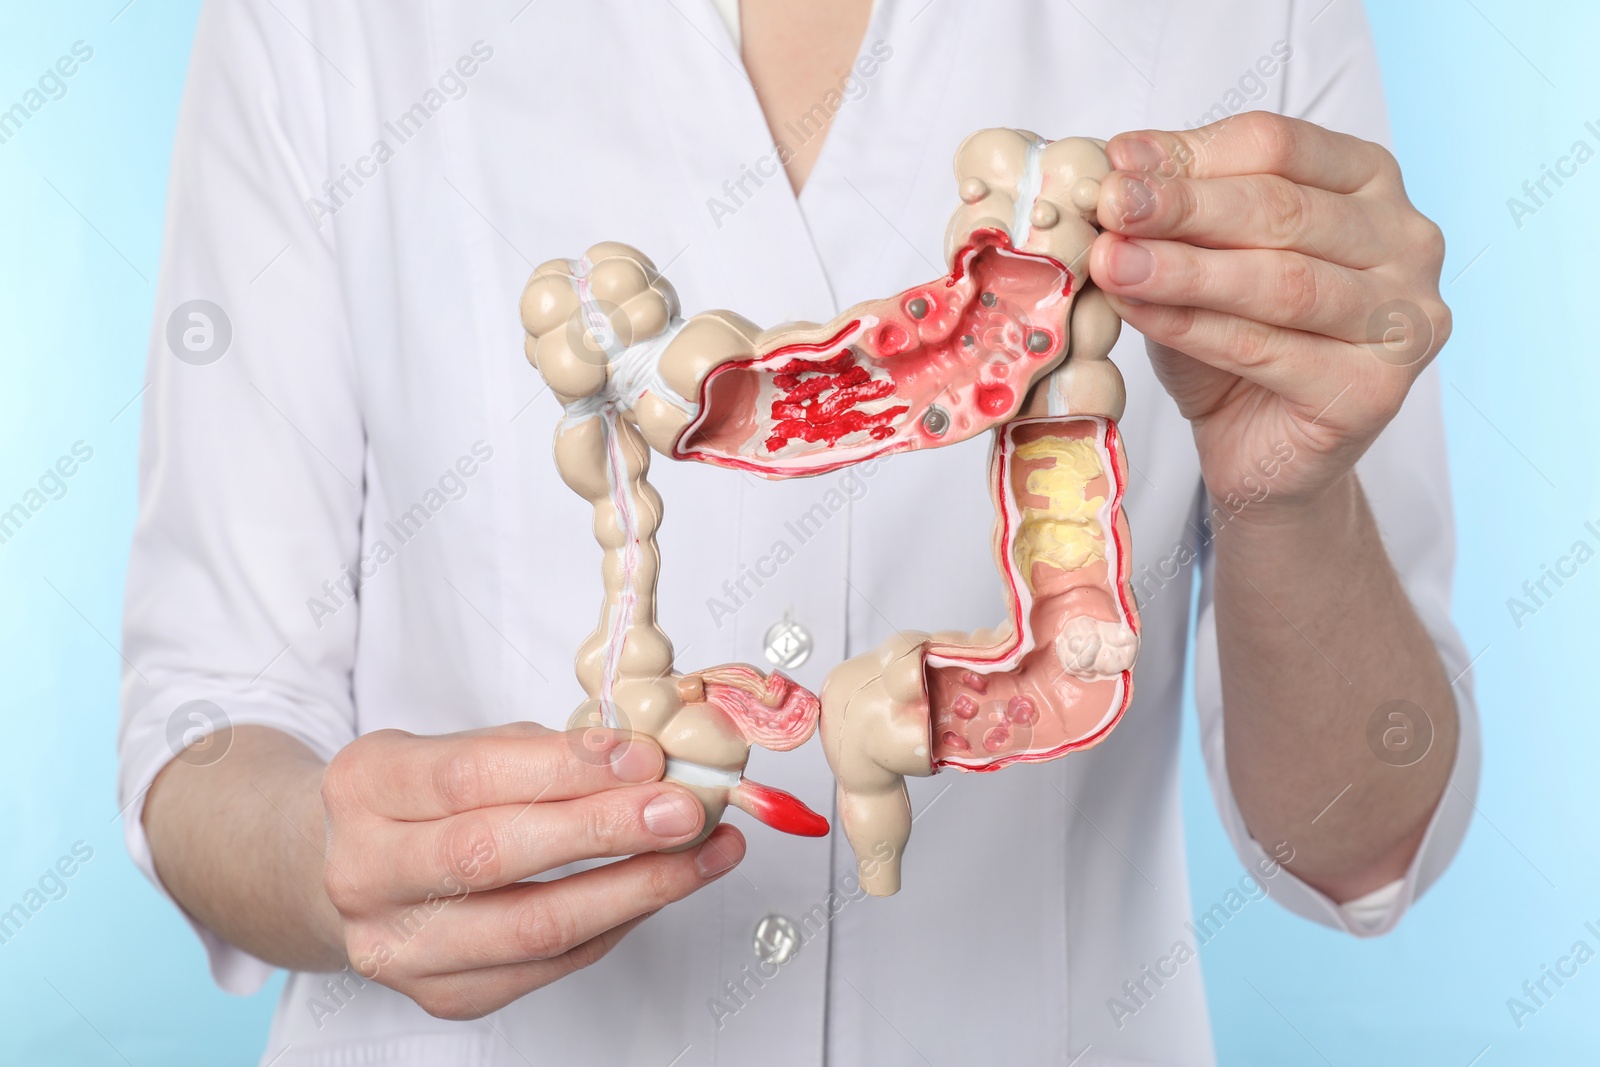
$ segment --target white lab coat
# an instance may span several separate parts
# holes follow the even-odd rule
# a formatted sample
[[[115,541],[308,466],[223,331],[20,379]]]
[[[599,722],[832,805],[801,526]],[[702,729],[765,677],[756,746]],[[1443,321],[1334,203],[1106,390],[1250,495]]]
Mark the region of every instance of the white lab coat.
[[[712,0],[479,0],[208,0],[201,18],[177,141],[142,444],[141,504],[128,581],[121,781],[131,854],[154,880],[136,799],[172,753],[192,699],[212,700],[232,723],[272,724],[329,756],[359,733],[388,726],[430,734],[530,718],[560,727],[581,698],[570,662],[601,604],[590,508],[558,480],[550,449],[559,408],[523,357],[516,303],[532,265],[609,238],[636,244],[664,268],[689,312],[725,306],[761,323],[831,317],[848,304],[939,275],[943,225],[956,202],[949,162],[961,137],[982,126],[1024,126],[1051,137],[1186,125],[1260,105],[1382,141],[1386,128],[1373,49],[1359,4],[1097,0],[881,0],[862,49],[880,60],[843,103],[798,203],[771,161],[771,135]],[[284,993],[263,1063],[424,1065],[1209,1064],[1213,1061],[1200,965],[1171,960],[1177,942],[1193,943],[1176,775],[1193,568],[1175,563],[1205,549],[1193,439],[1129,329],[1114,355],[1129,381],[1124,435],[1134,471],[1127,497],[1145,634],[1133,704],[1115,735],[1093,751],[989,776],[949,772],[910,784],[918,816],[898,897],[862,900],[845,840],[789,838],[745,821],[751,848],[739,872],[652,918],[599,964],[476,1022],[440,1022],[387,988],[295,974]],[[762,658],[763,633],[787,611],[812,634],[816,650],[795,675],[816,689],[831,666],[877,644],[894,628],[978,628],[1002,615],[984,473],[986,439],[822,478],[777,483],[657,458],[652,476],[664,499],[662,618],[684,669]],[[1360,468],[1391,553],[1453,678],[1468,662],[1449,618],[1453,536],[1436,374],[1429,372]],[[1361,934],[1386,930],[1447,864],[1464,832],[1478,767],[1476,715],[1462,686],[1463,731],[1455,777],[1409,875],[1358,906],[1341,908],[1285,871],[1266,880],[1275,900],[1312,920]],[[1202,572],[1194,684],[1213,792],[1240,856],[1253,866],[1265,855],[1242,824],[1225,776],[1215,632]],[[173,357],[167,316],[194,298],[218,304],[232,323],[231,347],[213,363]],[[816,743],[788,755],[757,752],[751,774],[831,811],[832,780]],[[794,959],[763,980],[752,950],[754,924],[768,913],[791,917],[810,935]],[[258,989],[271,968],[200,928],[217,982],[235,993]],[[802,542],[789,523],[821,501],[831,518]],[[781,540],[795,556],[769,577],[747,577]]]

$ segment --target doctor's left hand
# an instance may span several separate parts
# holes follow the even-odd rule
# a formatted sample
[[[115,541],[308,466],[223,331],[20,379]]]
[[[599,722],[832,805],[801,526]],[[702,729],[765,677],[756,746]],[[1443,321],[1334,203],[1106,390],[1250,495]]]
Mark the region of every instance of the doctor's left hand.
[[[1395,158],[1381,146],[1295,119],[1255,111],[1185,132],[1144,131],[1118,135],[1106,147],[1115,172],[1102,183],[1098,212],[1104,232],[1091,250],[1090,274],[1126,322],[1144,334],[1156,374],[1193,427],[1204,479],[1213,500],[1252,500],[1238,518],[1269,517],[1275,508],[1311,501],[1352,474],[1354,463],[1397,412],[1413,381],[1448,339],[1452,318],[1438,291],[1445,244],[1439,228],[1411,206]]]

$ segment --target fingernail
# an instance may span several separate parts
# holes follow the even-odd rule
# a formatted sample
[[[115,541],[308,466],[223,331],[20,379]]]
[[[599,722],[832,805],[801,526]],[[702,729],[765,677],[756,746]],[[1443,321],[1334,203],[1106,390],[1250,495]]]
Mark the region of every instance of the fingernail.
[[[1145,281],[1153,274],[1155,263],[1153,255],[1144,247],[1132,241],[1120,240],[1115,243],[1110,251],[1108,274],[1111,282],[1117,285],[1136,285]]]
[[[696,856],[695,864],[698,872],[702,878],[712,878],[734,867],[741,856],[727,848],[724,842],[708,840],[699,850]]]
[[[610,762],[613,773],[620,781],[631,783],[653,781],[659,777],[663,768],[663,760],[658,750],[652,744],[634,739],[628,739],[621,742],[612,754]]]
[[[1124,223],[1137,222],[1150,216],[1155,208],[1156,194],[1154,188],[1145,181],[1130,175],[1123,175],[1118,184],[1118,196],[1121,218]]]
[[[1146,140],[1135,138],[1115,141],[1112,147],[1113,164],[1119,169],[1137,171],[1154,171],[1160,168],[1166,159],[1165,153],[1155,144]]]
[[[699,805],[691,796],[675,791],[660,794],[646,806],[643,812],[644,822],[650,831],[662,837],[677,837],[689,833],[698,827],[700,819]]]

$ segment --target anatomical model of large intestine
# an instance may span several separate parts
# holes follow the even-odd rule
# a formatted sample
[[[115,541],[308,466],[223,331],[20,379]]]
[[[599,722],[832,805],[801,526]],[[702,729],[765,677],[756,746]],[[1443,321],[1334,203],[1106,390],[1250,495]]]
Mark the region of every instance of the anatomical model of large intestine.
[[[805,742],[820,723],[825,753],[838,781],[839,811],[868,893],[894,894],[912,819],[904,778],[952,767],[976,772],[1053,758],[1095,744],[1110,732],[1129,704],[1140,627],[1130,587],[1129,534],[1121,504],[1127,475],[1117,425],[1126,398],[1120,374],[1107,358],[1121,325],[1104,296],[1085,283],[1100,181],[1110,170],[1101,142],[1076,137],[1049,142],[1025,131],[990,128],[966,138],[955,158],[960,200],[945,237],[948,275],[889,297],[854,306],[828,324],[787,324],[764,331],[730,311],[680,317],[676,293],[642,253],[621,243],[597,243],[579,260],[554,260],[537,267],[521,300],[528,356],[565,408],[554,447],[562,479],[594,506],[605,591],[600,625],[579,650],[577,674],[588,696],[573,723],[624,727],[656,737],[667,755],[666,777],[693,790],[707,808],[707,833],[730,803],[789,833],[826,834],[828,823],[794,797],[743,778],[751,743],[785,751]],[[736,664],[680,675],[654,609],[661,500],[646,480],[650,451],[780,479],[819,474],[892,453],[952,444],[994,430],[988,479],[997,514],[993,545],[1010,610],[998,628],[970,634],[904,632],[832,670],[819,698],[783,676]]]

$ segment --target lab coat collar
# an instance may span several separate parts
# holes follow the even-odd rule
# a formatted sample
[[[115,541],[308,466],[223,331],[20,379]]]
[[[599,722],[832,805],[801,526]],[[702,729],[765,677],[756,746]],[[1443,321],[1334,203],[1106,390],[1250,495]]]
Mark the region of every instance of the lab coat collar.
[[[945,199],[953,199],[955,182],[948,169],[959,138],[946,135],[947,123],[939,121],[962,60],[961,50],[971,5],[951,6],[950,0],[879,0],[856,58],[857,96],[841,105],[819,158],[799,201],[805,216],[817,223],[818,249],[841,305],[880,295],[886,277],[906,286],[943,274],[942,231],[910,221],[921,214],[915,192],[931,183]]]
[[[794,319],[826,320],[862,296],[862,284],[879,277],[884,256],[904,257],[910,244],[921,276],[942,273],[941,234],[914,233],[899,216],[930,160],[947,158],[953,147],[928,136],[960,61],[959,46],[967,8],[942,13],[925,2],[886,0],[876,5],[856,59],[868,59],[871,77],[859,77],[864,93],[839,105],[803,195],[796,200],[777,156],[772,134],[731,36],[710,0],[655,0],[615,21],[619,31],[646,34],[649,46],[639,48],[650,66],[673,155],[656,179],[680,182],[686,223],[682,258],[706,276],[718,305],[735,308],[765,327]],[[845,234],[852,247],[819,247],[812,233]]]
[[[735,309],[764,326],[795,318],[829,318],[837,311],[829,284],[803,216],[776,155],[761,107],[730,35],[709,0],[648,0],[615,19],[619,32],[636,33],[646,38],[631,53],[645,56],[658,93],[658,106],[672,146],[672,156],[651,179],[680,184],[686,246],[680,257],[705,276],[717,305]],[[694,306],[687,314],[708,309]]]

